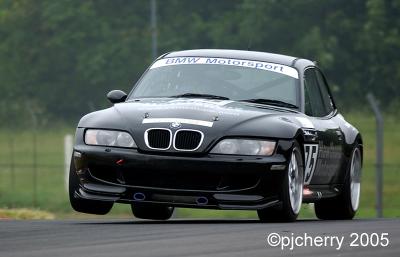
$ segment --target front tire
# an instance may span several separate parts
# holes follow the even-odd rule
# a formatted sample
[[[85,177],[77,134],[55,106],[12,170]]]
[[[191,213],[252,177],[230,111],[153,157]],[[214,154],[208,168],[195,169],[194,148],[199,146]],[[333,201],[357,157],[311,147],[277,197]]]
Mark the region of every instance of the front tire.
[[[134,203],[136,204],[131,204],[131,207],[133,215],[137,218],[143,219],[160,220],[168,220],[172,216],[174,209],[175,208],[171,207],[160,205],[141,203]]]
[[[261,210],[257,211],[259,219],[264,222],[292,222],[296,220],[301,208],[304,180],[304,170],[302,154],[300,146],[296,141],[293,146],[288,167],[286,171],[285,176],[283,181],[282,190],[280,194],[282,203],[281,206],[274,207]]]
[[[362,160],[361,151],[359,145],[356,145],[353,150],[351,158],[351,162],[346,175],[344,186],[342,193],[338,196],[333,198],[321,200],[315,203],[315,213],[318,218],[324,220],[346,220],[353,219],[356,213],[359,206],[360,190],[361,183]]]
[[[100,215],[104,215],[108,213],[112,208],[113,204],[112,202],[106,202],[90,200],[78,198],[75,195],[75,191],[79,189],[80,185],[79,184],[79,178],[77,174],[74,162],[72,157],[71,159],[69,177],[69,197],[70,203],[72,207],[75,211],[84,213]]]

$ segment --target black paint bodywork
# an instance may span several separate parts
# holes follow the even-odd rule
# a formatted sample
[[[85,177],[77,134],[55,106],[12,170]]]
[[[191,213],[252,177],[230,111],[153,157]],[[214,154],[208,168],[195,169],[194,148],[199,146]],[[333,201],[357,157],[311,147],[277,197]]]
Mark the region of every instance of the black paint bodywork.
[[[359,132],[342,117],[336,109],[327,116],[322,118],[310,117],[304,114],[304,98],[303,71],[309,67],[315,67],[314,63],[308,60],[273,54],[247,51],[225,50],[190,50],[166,54],[158,58],[186,56],[233,58],[271,62],[290,66],[296,68],[300,75],[299,84],[299,99],[300,105],[298,110],[244,102],[232,101],[221,104],[221,100],[185,98],[146,98],[129,100],[121,103],[116,103],[113,107],[88,114],[81,119],[76,130],[76,142],[74,148],[74,163],[82,185],[75,193],[76,197],[87,199],[128,203],[134,203],[133,194],[140,193],[145,195],[143,202],[159,203],[171,206],[229,209],[261,209],[280,203],[279,191],[286,168],[282,170],[271,169],[272,165],[286,167],[295,139],[301,144],[319,144],[319,151],[316,169],[308,187],[314,194],[304,196],[303,202],[310,202],[339,194],[345,177],[352,149],[356,142],[362,146],[362,140]],[[147,118],[175,118],[213,121],[213,127],[200,127],[196,125],[182,124],[182,128],[201,130],[205,135],[204,140],[199,149],[193,152],[185,152],[174,150],[162,151],[149,149],[144,142],[144,131],[152,127],[163,127],[172,129],[168,123],[146,124],[141,121]],[[211,154],[210,150],[223,138],[251,138],[277,140],[277,146],[274,154],[268,157],[260,156],[242,156]],[[137,145],[137,149],[95,146],[86,145],[83,140],[85,130],[89,128],[109,129],[130,132]],[[308,119],[315,128],[305,127],[301,119]],[[207,203],[199,203],[200,196],[208,199]]]

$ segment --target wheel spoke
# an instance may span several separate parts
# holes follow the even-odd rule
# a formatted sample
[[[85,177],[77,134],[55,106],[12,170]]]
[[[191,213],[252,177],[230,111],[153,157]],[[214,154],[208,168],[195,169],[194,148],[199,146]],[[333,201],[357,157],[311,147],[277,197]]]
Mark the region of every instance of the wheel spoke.
[[[289,195],[291,207],[293,212],[297,214],[299,211],[301,206],[302,200],[302,189],[303,185],[302,183],[302,179],[300,175],[296,152],[297,151],[293,150],[292,155],[290,159],[290,163],[288,169],[288,181]]]
[[[350,192],[351,204],[354,211],[358,209],[359,204],[360,190],[361,167],[361,156],[360,152],[358,148],[356,148],[353,152],[350,169]]]

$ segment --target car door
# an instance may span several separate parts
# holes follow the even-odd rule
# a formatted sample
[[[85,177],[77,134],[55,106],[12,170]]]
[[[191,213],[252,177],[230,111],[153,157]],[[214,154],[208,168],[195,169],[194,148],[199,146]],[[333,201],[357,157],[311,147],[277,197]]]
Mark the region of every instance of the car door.
[[[334,104],[330,95],[327,83],[320,70],[314,67],[306,69],[304,73],[304,84],[305,114],[308,115],[316,130],[318,145],[314,150],[318,152],[314,171],[307,184],[319,185],[333,183],[338,174],[342,160],[343,134],[339,126],[333,120],[336,114]],[[307,149],[304,150],[307,154]]]

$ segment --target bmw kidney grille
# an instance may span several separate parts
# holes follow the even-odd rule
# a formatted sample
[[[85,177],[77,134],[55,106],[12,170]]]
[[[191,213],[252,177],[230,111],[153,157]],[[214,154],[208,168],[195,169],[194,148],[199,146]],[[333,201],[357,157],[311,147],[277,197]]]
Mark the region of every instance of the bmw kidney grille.
[[[170,148],[172,139],[172,132],[168,129],[157,128],[153,129],[150,129],[145,132],[145,142],[148,147],[152,149],[161,150],[166,150]]]
[[[160,150],[168,150],[172,145],[175,150],[180,151],[194,151],[198,149],[201,145],[204,138],[204,134],[200,131],[196,130],[184,129],[177,130],[174,134],[170,129],[160,128],[154,128],[146,130],[145,135],[145,142],[147,146],[151,149]]]

